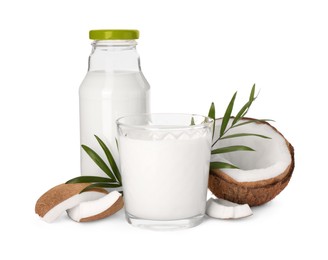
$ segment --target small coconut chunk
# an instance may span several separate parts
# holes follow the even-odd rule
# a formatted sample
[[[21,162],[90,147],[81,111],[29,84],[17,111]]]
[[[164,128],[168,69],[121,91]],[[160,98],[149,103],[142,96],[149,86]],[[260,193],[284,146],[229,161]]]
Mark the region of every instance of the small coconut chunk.
[[[245,217],[249,216],[253,214],[248,204],[244,204],[242,205],[238,204],[225,200],[217,198],[217,199],[210,198],[207,202],[206,210],[206,214],[211,217],[213,218],[224,219],[236,219]]]
[[[96,220],[104,218],[109,216],[115,213],[123,207],[123,199],[121,194],[117,191],[112,191],[107,195],[95,200],[83,202],[77,206],[73,208],[67,209],[68,216],[73,220],[79,222],[84,222]]]
[[[60,215],[68,209],[76,206],[82,202],[91,200],[95,200],[100,198],[104,196],[108,193],[106,190],[97,188],[80,194],[80,192],[90,184],[88,183],[77,183],[75,184],[61,184],[52,188],[41,196],[38,200],[35,207],[35,211],[41,218],[43,220],[47,222],[52,222],[57,219]]]

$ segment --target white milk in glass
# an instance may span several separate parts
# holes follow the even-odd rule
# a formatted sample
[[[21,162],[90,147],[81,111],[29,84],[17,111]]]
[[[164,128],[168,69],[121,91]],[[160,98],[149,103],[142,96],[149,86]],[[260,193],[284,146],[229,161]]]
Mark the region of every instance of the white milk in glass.
[[[120,135],[119,139],[120,145],[121,169],[125,202],[125,210],[130,217],[135,218],[163,221],[185,219],[204,215],[205,209],[209,170],[209,165],[211,149],[211,129],[200,129],[176,135],[169,133],[162,138],[158,138],[155,133],[153,140],[137,137]]]

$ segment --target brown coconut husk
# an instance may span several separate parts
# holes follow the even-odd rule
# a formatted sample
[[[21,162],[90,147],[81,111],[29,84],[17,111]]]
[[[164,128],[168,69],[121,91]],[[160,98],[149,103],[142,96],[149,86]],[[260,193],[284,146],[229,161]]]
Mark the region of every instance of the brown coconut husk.
[[[87,222],[102,219],[108,217],[112,215],[118,211],[123,208],[124,202],[123,203],[123,198],[124,197],[120,196],[115,203],[111,205],[108,209],[96,215],[85,218],[80,219],[80,222]]]
[[[35,208],[35,213],[37,213],[40,217],[44,217],[45,214],[60,203],[68,199],[73,196],[78,194],[85,188],[91,184],[89,183],[75,183],[73,184],[61,184],[54,187],[49,190],[40,197],[36,203]],[[99,188],[95,188],[89,191],[95,191],[100,192],[105,194],[109,194],[108,193],[105,189]]]
[[[274,178],[252,182],[239,182],[235,180],[226,174],[223,169],[216,169],[210,170],[209,181],[208,185],[210,190],[214,195],[218,197],[235,203],[242,204],[247,204],[250,206],[258,206],[263,204],[273,199],[286,187],[290,180],[294,169],[295,164],[294,157],[294,148],[278,130],[266,122],[255,122],[261,124],[267,124],[285,139],[286,143],[291,155],[291,162],[289,166],[280,174]],[[249,117],[244,119],[250,119]]]

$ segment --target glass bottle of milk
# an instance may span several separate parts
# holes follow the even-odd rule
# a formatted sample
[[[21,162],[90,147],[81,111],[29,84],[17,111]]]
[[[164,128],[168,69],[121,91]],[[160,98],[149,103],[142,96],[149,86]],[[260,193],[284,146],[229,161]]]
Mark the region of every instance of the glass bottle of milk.
[[[136,41],[139,37],[139,31],[135,30],[93,30],[89,32],[89,38],[93,40],[92,45],[92,51],[89,57],[89,62],[88,71],[79,89],[80,115],[80,142],[94,150],[106,162],[106,158],[102,150],[95,137],[96,135],[103,140],[112,153],[116,161],[118,161],[118,151],[116,145],[116,126],[115,121],[118,117],[134,114],[149,113],[149,97],[150,87],[141,70],[139,56],[136,49],[137,42]],[[106,177],[105,173],[101,170],[81,147],[81,175],[90,175]]]

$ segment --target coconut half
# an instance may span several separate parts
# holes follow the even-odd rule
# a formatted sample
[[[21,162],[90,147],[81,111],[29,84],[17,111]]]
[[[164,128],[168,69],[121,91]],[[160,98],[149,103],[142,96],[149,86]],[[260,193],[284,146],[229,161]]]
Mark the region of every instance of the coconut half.
[[[73,220],[79,222],[85,222],[102,219],[111,215],[122,209],[123,205],[123,198],[121,194],[117,191],[113,191],[108,194],[98,199],[84,202],[81,203],[77,206],[73,208],[67,210],[68,216]]]
[[[239,169],[216,169],[210,170],[209,183],[209,188],[214,195],[223,199],[240,204],[248,204],[251,206],[255,206],[263,204],[271,200],[281,192],[287,185],[292,175],[294,167],[294,151],[293,147],[278,130],[266,122],[255,122],[230,129],[227,135],[242,133],[251,133],[268,136],[272,139],[266,139],[250,136],[226,139],[218,141],[212,149],[236,145],[244,145],[252,148],[256,151],[241,151],[212,155],[211,162],[219,161],[229,163],[239,167]],[[216,131],[213,140],[217,140],[222,120],[217,118],[215,127]],[[238,122],[243,123],[250,120],[246,118]],[[231,119],[229,124],[233,123]]]
[[[231,202],[226,200],[220,199],[215,199],[211,198],[207,201],[206,208],[206,214],[211,217],[213,218],[224,219],[236,219],[243,218],[249,216],[253,214],[248,204],[244,204],[242,205]]]
[[[100,188],[96,188],[86,192],[80,193],[83,189],[90,185],[89,183],[78,183],[74,184],[61,184],[52,188],[42,195],[38,200],[35,207],[35,211],[44,221],[48,222],[52,222],[68,209],[75,207],[81,203],[85,201],[96,200],[109,193],[105,190]]]

